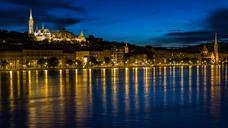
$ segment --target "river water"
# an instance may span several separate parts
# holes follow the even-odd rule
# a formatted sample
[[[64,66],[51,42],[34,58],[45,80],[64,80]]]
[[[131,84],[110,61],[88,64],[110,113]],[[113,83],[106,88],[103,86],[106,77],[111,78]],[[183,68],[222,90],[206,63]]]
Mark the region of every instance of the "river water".
[[[131,128],[136,127],[220,127],[228,127],[228,66],[198,66],[190,67],[186,66],[172,67],[128,68],[112,68],[90,69],[54,70],[40,70],[0,71],[0,128],[15,127],[38,127],[42,128],[73,127],[127,127]]]

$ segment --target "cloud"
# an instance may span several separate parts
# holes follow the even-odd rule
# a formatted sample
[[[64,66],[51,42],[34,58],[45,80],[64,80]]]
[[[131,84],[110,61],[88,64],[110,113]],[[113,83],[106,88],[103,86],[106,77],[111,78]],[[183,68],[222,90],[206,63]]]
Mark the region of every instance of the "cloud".
[[[28,0],[30,1],[26,0],[3,0],[1,1],[5,2],[18,5],[21,6],[22,6],[30,8],[41,9],[52,9],[56,8],[63,9],[67,9],[79,12],[83,11],[83,8],[75,6],[76,5],[72,4],[72,0]]]
[[[196,24],[194,25],[199,26],[200,30],[198,31],[190,31],[182,32],[179,30],[175,32],[176,31],[172,31],[168,30],[167,33],[160,37],[149,39],[149,43],[150,42],[155,45],[166,46],[166,47],[175,46],[183,46],[196,45],[202,43],[207,43],[211,42],[214,38],[214,33],[217,32],[218,32],[219,37],[220,41],[227,40],[228,34],[228,9],[221,9],[213,12],[208,16],[204,18]]]
[[[214,31],[222,33],[228,33],[228,8],[224,9],[221,9],[214,12],[209,16],[206,18],[205,18],[204,22],[206,25],[205,29],[210,31]]]
[[[153,44],[162,44],[160,45],[168,47],[173,46],[186,46],[193,45],[201,43],[206,43],[206,41],[214,39],[213,38],[213,33],[205,31],[194,31],[192,32],[171,32],[166,34],[162,37],[160,37],[152,39],[153,40]]]
[[[1,10],[0,8],[0,18],[1,16],[0,23],[0,27],[13,26],[26,26],[28,21],[28,9],[18,8],[20,9],[6,10]],[[83,18],[73,17],[60,17],[53,15],[47,14],[47,12],[43,11],[43,13],[33,13],[38,15],[34,15],[35,21],[37,23],[47,23],[52,24],[55,28],[66,27],[70,25],[78,24],[79,23],[83,21]],[[40,19],[41,20],[36,20],[36,19]]]

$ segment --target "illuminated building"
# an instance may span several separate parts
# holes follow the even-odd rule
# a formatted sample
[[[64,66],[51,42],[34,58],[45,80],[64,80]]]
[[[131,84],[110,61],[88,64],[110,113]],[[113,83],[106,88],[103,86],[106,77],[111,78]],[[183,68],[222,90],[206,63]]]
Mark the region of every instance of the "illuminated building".
[[[218,64],[219,63],[219,59],[218,44],[217,33],[215,33],[215,37],[213,47],[213,51],[209,53],[207,48],[204,44],[202,51],[201,52],[201,61],[205,59],[210,59],[210,62],[213,64]]]
[[[204,44],[202,51],[201,50],[202,57],[207,57],[208,55],[208,50],[206,46]]]
[[[62,30],[55,32],[51,32],[48,28],[44,28],[44,26],[42,23],[42,28],[40,29],[39,30],[38,26],[34,32],[34,22],[32,14],[32,10],[30,9],[29,23],[28,23],[29,28],[28,33],[31,35],[33,35],[35,40],[38,41],[42,41],[46,40],[50,42],[53,41],[65,41],[73,43],[76,42],[82,43],[80,42],[86,42],[86,39],[83,32],[80,33],[79,36],[77,36],[70,32],[63,30]]]

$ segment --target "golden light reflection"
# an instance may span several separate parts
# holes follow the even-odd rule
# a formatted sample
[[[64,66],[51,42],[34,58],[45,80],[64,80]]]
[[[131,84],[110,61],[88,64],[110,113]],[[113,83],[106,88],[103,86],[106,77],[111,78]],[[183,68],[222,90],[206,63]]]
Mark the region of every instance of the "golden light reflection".
[[[35,82],[36,80],[36,85],[40,84],[39,83],[39,74],[38,70],[35,71],[36,75],[35,78],[36,78]]]
[[[106,69],[104,67],[101,71],[102,83],[103,90],[103,94],[107,93],[106,92]]]
[[[218,78],[217,81],[218,81],[217,85],[222,85],[221,84],[221,65],[217,65],[216,72],[218,74],[216,74]],[[219,87],[221,86],[217,86]]]
[[[118,69],[117,68],[113,68],[112,71],[112,101],[114,109],[117,110],[118,109],[118,105],[117,107],[118,104],[117,103],[117,86],[118,76],[117,72],[118,74]]]
[[[221,78],[220,69],[221,68],[220,65],[212,65],[211,68],[211,81],[210,96],[211,94],[210,101],[210,110],[212,117],[218,119],[216,118],[220,118],[220,110],[221,94],[221,90],[220,83],[221,85],[220,76]]]
[[[63,95],[63,79],[62,70],[60,68],[59,73],[59,85],[60,97],[64,96]]]
[[[27,82],[26,84],[27,78],[26,71],[24,69],[22,72],[22,79],[23,77],[22,84],[23,86],[27,84]],[[24,93],[28,91],[26,87],[24,87],[22,88]]]
[[[160,65],[159,70],[159,85],[162,85],[162,67]]]
[[[207,67],[208,66],[204,65],[203,70],[203,76],[204,82],[204,86],[206,86],[207,82]]]
[[[14,94],[13,83],[13,71],[9,71],[10,77],[10,99],[13,99],[14,98]]]
[[[164,87],[163,85],[164,88],[164,92],[166,96],[167,86],[167,70],[165,66],[164,68],[164,74],[163,79],[164,85],[163,83]]]
[[[189,79],[188,85],[189,83],[188,87],[189,85],[189,102],[191,102],[192,88],[192,66],[189,66],[189,76],[188,81]]]
[[[146,94],[147,95],[148,95],[149,89],[149,72],[148,74],[149,69],[147,67],[143,69],[144,73],[144,90]]]
[[[214,83],[214,65],[211,65],[211,74],[210,79],[211,87],[213,87]]]
[[[156,83],[156,74],[155,67],[153,67],[153,91],[155,95]]]
[[[129,69],[127,68],[125,68],[125,95],[128,96],[129,94]]]
[[[13,71],[8,72],[10,73],[10,97],[8,98],[13,99],[14,98],[14,94],[13,81]],[[14,100],[10,100],[9,107],[10,105],[10,111],[13,111],[14,109]]]
[[[203,81],[204,85],[203,83],[204,87],[204,98],[208,98],[206,97],[207,95],[206,96],[207,90],[207,66],[205,64],[203,67]]]
[[[176,86],[175,88],[176,80],[176,70],[174,65],[172,71],[173,71],[172,78],[173,91],[175,92]]]
[[[134,85],[135,91],[135,92],[134,99],[135,97],[134,101],[135,105],[135,109],[138,110],[138,83],[139,85],[138,80],[138,68],[136,68],[138,67],[134,68],[134,83],[135,87]]]
[[[106,69],[104,68],[102,69],[101,70],[101,76],[102,80],[101,78],[102,82],[102,93],[103,91],[102,95],[103,93],[102,99],[103,103],[102,101],[103,105],[103,107],[106,111]]]
[[[173,67],[169,66],[169,78],[170,84],[171,86],[172,76],[172,68]]]
[[[199,92],[200,92],[199,88],[200,84],[199,77],[199,66],[197,64],[196,69],[196,84],[197,88],[196,86],[197,90],[197,102],[199,99]]]
[[[84,69],[80,70],[75,70],[75,74],[77,75],[75,89],[76,87],[75,104],[77,106],[77,110],[81,110],[79,111],[75,111],[75,119],[80,119],[84,117],[91,111],[92,106],[89,104],[92,104],[92,96],[90,92],[89,81],[88,70],[90,69]],[[85,107],[88,111],[84,111]]]
[[[48,96],[48,91],[49,93],[48,86],[48,70],[44,70],[45,76],[44,80],[45,78],[44,82],[45,80],[45,96]]]
[[[182,65],[180,68],[180,79],[181,93],[181,102],[183,105],[184,95],[184,68]]]
[[[89,96],[90,100],[89,98],[90,102],[91,104],[93,100],[92,99],[92,93],[93,95],[92,88],[92,69],[89,69]]]
[[[1,78],[2,72],[0,70],[0,100],[2,97],[2,76]],[[0,106],[1,106],[1,105],[0,104]],[[1,110],[1,109],[0,108],[0,110]]]
[[[83,73],[82,81],[83,85],[87,83],[88,82],[88,78],[87,69],[83,69],[82,75]]]
[[[164,106],[168,105],[167,104],[167,98],[166,100],[167,96],[167,93],[166,95],[167,91],[167,70],[165,66],[164,69],[164,74],[163,79],[164,85],[163,83],[164,92],[163,99],[164,97],[163,101],[164,99]]]
[[[113,68],[112,71],[112,89],[114,94],[116,94],[117,90],[117,86],[116,88],[117,84],[117,68]]]
[[[66,69],[65,72],[65,86],[66,90],[65,90],[67,94],[70,90],[70,80],[69,73],[69,69]]]
[[[79,77],[78,74],[78,69],[75,69],[75,92],[77,92],[77,90],[79,82],[78,77]]]
[[[227,87],[228,81],[228,74],[227,76],[228,72],[228,69],[226,64],[225,67],[225,84]]]
[[[17,71],[17,96],[20,96],[20,71]]]
[[[135,90],[135,96],[138,95],[138,68],[134,68],[134,76]]]
[[[188,80],[189,88],[189,94],[191,94],[192,90],[192,66],[189,66],[189,75],[187,76],[189,76]]]
[[[31,80],[31,71],[29,69],[28,74],[28,95],[31,96],[32,94]]]
[[[125,68],[125,111],[128,112],[129,110],[130,105],[128,104],[130,103],[129,100],[130,96],[129,98],[129,88],[130,90],[129,85],[129,69],[127,68]]]
[[[90,89],[93,89],[92,88],[92,69],[89,69],[89,85]],[[91,91],[92,94],[92,90],[89,90]]]

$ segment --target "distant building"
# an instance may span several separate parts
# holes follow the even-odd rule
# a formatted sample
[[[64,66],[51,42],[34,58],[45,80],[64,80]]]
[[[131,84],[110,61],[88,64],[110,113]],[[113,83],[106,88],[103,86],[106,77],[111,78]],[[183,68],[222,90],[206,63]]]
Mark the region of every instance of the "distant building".
[[[202,50],[201,53],[202,57],[205,58],[208,56],[208,50],[206,46],[204,45]]]
[[[213,47],[214,45],[212,53],[211,51],[210,53],[205,45],[204,45],[202,50],[201,53],[201,57],[202,59],[200,60],[209,59],[211,60],[211,63],[218,64],[219,62],[219,55],[218,46],[218,42],[217,33],[215,33],[215,37]]]
[[[62,51],[64,50],[43,50],[25,49],[21,49],[23,50],[11,51],[13,50],[0,51],[0,60],[4,60],[8,63],[7,65],[7,69],[21,69],[25,68],[29,66],[35,68],[39,67],[38,66],[38,63],[37,63],[39,59],[45,59],[47,60],[53,57],[55,57],[59,60],[59,64],[60,66],[64,65],[65,60],[69,60],[67,59],[74,60],[75,58],[75,54],[73,53],[66,53]],[[2,68],[1,66],[0,68]]]
[[[77,42],[86,42],[86,37],[85,37],[83,32],[80,33],[79,36],[77,36],[70,32],[63,30],[55,32],[51,32],[47,27],[46,29],[42,23],[42,27],[40,30],[37,26],[35,32],[34,30],[34,22],[32,14],[32,10],[30,8],[30,13],[28,25],[28,34],[33,35],[35,40],[38,41],[45,41],[43,40],[52,41],[60,41]]]

